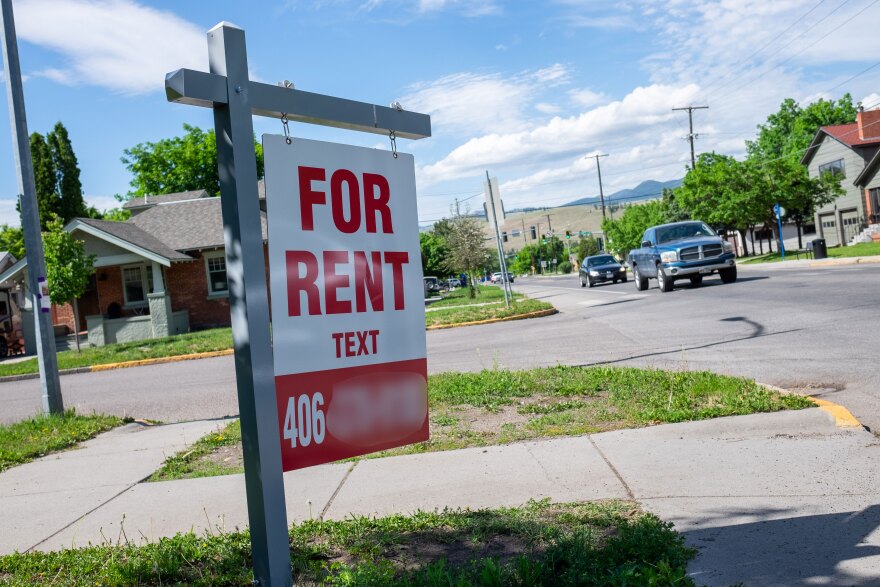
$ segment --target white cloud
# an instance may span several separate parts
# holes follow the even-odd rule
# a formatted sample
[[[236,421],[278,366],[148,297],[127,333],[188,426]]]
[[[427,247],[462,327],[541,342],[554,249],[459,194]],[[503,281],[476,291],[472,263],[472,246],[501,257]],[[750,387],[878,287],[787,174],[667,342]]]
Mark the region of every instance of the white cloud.
[[[577,107],[584,108],[588,108],[601,103],[608,99],[602,94],[594,92],[588,89],[575,89],[569,91],[568,95],[571,100]]]
[[[675,86],[652,85],[647,87],[638,87],[622,99],[570,117],[554,117],[545,124],[513,132],[497,132],[472,138],[437,162],[420,168],[420,179],[427,184],[471,175],[486,167],[499,168],[507,166],[541,164],[579,152],[585,153],[598,148],[608,149],[611,143],[631,145],[654,141],[662,127],[657,126],[674,120],[675,114],[671,109],[674,105],[689,103],[698,91],[697,85]]]
[[[84,195],[84,199],[87,205],[95,207],[99,211],[103,212],[110,209],[121,207],[122,204],[116,200],[114,196],[96,195],[89,195]]]
[[[557,105],[544,102],[541,102],[534,105],[535,109],[542,113],[549,114],[558,114],[563,110]]]
[[[16,25],[21,39],[59,53],[64,61],[60,66],[47,68],[37,73],[60,83],[82,83],[105,87],[120,93],[135,94],[162,90],[165,74],[177,68],[186,67],[205,70],[207,61],[206,33],[195,25],[169,12],[147,7],[130,0],[23,0],[16,4]]]
[[[459,73],[448,75],[434,81],[418,83],[410,87],[410,91],[399,100],[406,109],[431,114],[432,124],[448,131],[467,133],[466,136],[495,131],[507,132],[528,127],[529,123],[525,113],[528,106],[546,88],[566,83],[569,73],[564,65],[558,64],[535,71],[522,73],[506,78],[499,74]]]
[[[880,105],[880,93],[872,92],[860,100],[861,104],[867,109],[873,109]]]
[[[12,226],[20,226],[20,216],[16,208],[17,199],[13,198],[14,199],[0,199],[0,224],[8,224]]]
[[[493,15],[501,13],[501,8],[497,2],[490,0],[416,0],[414,7],[412,2],[401,2],[401,0],[368,0],[361,4],[361,10],[372,11],[384,5],[391,4],[403,4],[418,14],[427,14],[439,12],[446,10],[454,10],[466,17],[477,17]]]

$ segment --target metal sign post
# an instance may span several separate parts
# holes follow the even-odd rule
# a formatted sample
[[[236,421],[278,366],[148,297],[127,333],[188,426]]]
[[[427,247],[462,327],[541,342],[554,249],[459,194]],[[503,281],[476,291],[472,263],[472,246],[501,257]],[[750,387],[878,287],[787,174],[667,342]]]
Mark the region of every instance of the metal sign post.
[[[778,225],[779,235],[779,249],[781,253],[781,258],[783,262],[785,259],[785,249],[783,239],[783,228],[781,218],[785,213],[785,209],[781,207],[778,202],[774,207],[774,212],[776,216]]]
[[[43,410],[45,414],[60,414],[64,412],[57,362],[54,334],[48,304],[44,307],[48,294],[45,285],[46,268],[41,235],[41,229],[27,124],[12,5],[11,0],[1,0],[0,7],[2,14],[3,56],[16,165],[26,256],[28,263],[28,287],[30,292],[34,317]]]
[[[211,108],[214,112],[234,350],[255,583],[264,586],[290,585],[292,581],[276,401],[264,251],[262,239],[252,116],[258,115],[414,139],[430,136],[430,116],[421,114],[249,81],[244,30],[223,21],[208,32],[209,73],[183,69],[167,74],[165,82],[168,101]]]

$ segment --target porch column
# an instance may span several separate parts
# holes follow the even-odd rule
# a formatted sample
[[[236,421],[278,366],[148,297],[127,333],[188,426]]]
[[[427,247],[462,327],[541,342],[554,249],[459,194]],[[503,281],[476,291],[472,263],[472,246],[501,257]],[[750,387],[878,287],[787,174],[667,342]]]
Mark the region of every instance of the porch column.
[[[170,324],[171,316],[171,305],[170,298],[165,289],[162,267],[159,263],[152,262],[153,292],[148,293],[148,298],[153,338],[168,337],[172,329]]]

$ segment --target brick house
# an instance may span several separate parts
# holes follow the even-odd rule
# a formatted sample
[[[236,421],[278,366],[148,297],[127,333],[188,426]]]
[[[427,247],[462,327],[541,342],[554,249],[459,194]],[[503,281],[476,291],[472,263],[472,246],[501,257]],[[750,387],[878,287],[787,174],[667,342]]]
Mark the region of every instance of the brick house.
[[[221,205],[220,199],[201,190],[133,199],[123,206],[131,212],[131,218],[123,222],[78,218],[71,221],[64,229],[84,243],[86,252],[96,255],[95,271],[88,289],[78,301],[80,324],[75,324],[70,305],[53,306],[52,315],[55,326],[88,331],[89,343],[97,346],[110,343],[161,337],[188,331],[230,325],[230,319]],[[20,261],[0,276],[0,282],[8,280],[23,282],[27,261]],[[261,200],[262,239],[265,247],[267,232],[264,200]]]
[[[825,239],[828,246],[851,244],[863,240],[865,234],[872,230],[871,225],[878,223],[878,208],[880,204],[880,178],[876,172],[880,159],[880,109],[868,111],[859,109],[855,123],[820,127],[801,161],[806,166],[811,177],[817,177],[825,172],[843,176],[842,186],[846,194],[816,211],[816,225],[820,236]]]

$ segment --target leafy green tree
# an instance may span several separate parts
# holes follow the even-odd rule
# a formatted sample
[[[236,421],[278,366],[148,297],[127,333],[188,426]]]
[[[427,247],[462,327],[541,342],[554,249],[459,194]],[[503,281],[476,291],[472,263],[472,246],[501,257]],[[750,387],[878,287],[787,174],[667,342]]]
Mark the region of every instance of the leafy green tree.
[[[820,99],[803,107],[791,98],[784,99],[778,111],[768,116],[766,123],[758,126],[758,135],[755,141],[747,141],[748,159],[759,159],[765,163],[772,159],[783,157],[801,158],[821,126],[852,123],[856,120],[857,106],[853,103],[851,95],[847,93],[837,101]]]
[[[184,135],[160,140],[156,142],[141,143],[124,151],[124,155],[121,159],[133,176],[129,196],[155,195],[202,189],[213,195],[219,195],[220,188],[217,163],[216,139],[214,130],[203,131],[201,128],[184,124]],[[255,138],[254,144],[257,160],[258,177],[262,179],[264,170],[262,146]]]
[[[484,221],[471,216],[457,216],[450,220],[446,229],[448,229],[445,239],[449,251],[444,265],[449,272],[456,273],[465,273],[468,277],[469,295],[470,299],[476,297],[475,277],[480,274],[485,267],[490,266],[493,253],[486,245],[486,238],[483,229]]]
[[[599,253],[600,251],[598,240],[592,236],[588,236],[579,240],[575,249],[575,255],[577,258],[578,267],[582,263],[585,258]]]
[[[530,244],[523,247],[509,264],[508,268],[512,273],[517,274],[531,273],[535,265],[537,246],[533,244]]]
[[[18,259],[24,258],[25,254],[23,231],[21,227],[17,227],[6,224],[0,225],[0,251],[5,251],[10,253]]]
[[[41,228],[45,229],[52,217],[61,211],[61,198],[57,188],[57,171],[50,147],[45,137],[37,132],[30,134],[30,147],[33,165],[38,209],[39,208]],[[19,205],[17,209],[21,210]]]
[[[621,216],[614,220],[608,219],[602,222],[602,228],[607,240],[606,249],[614,253],[619,257],[623,258],[632,250],[640,247],[643,234],[649,227],[668,222],[667,210],[663,201],[658,199],[649,201],[626,208]]]
[[[77,300],[84,293],[94,269],[95,255],[86,255],[83,242],[75,239],[65,230],[63,221],[58,216],[48,223],[47,229],[43,234],[43,240],[46,263],[47,277],[50,299],[53,304],[73,303],[76,347],[79,353],[80,347],[78,335],[79,313]]]
[[[57,176],[57,190],[60,200],[58,207],[55,211],[65,224],[76,217],[86,215],[87,209],[83,197],[83,193],[78,162],[71,143],[68,132],[64,125],[59,121],[48,135],[46,139],[52,155]]]
[[[449,254],[448,247],[445,240],[439,236],[433,231],[427,231],[419,234],[423,274],[426,276],[441,276],[447,274],[448,270],[445,265],[446,260]]]

